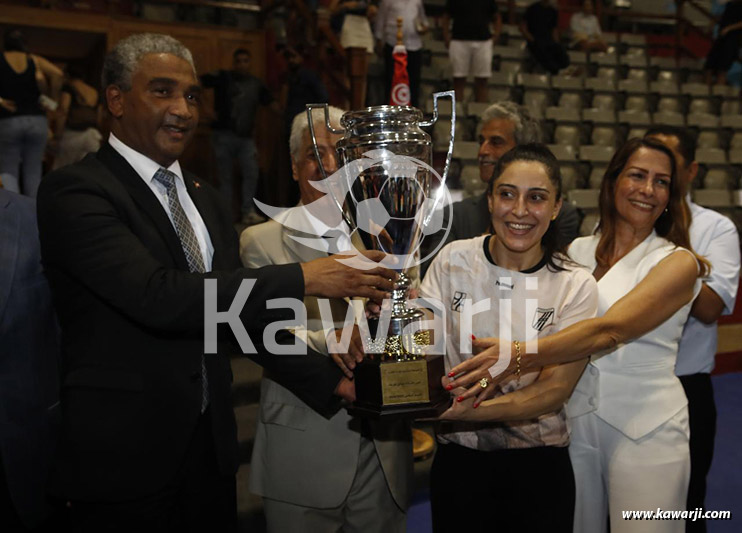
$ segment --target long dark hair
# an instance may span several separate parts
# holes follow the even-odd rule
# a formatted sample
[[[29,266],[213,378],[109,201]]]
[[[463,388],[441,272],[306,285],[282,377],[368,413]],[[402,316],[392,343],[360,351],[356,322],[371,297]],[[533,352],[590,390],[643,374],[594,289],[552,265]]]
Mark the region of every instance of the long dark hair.
[[[630,157],[641,148],[645,148],[661,152],[669,159],[671,167],[671,176],[670,193],[667,208],[655,222],[654,229],[657,234],[675,244],[692,251],[688,230],[691,218],[690,211],[684,196],[683,187],[678,178],[675,157],[671,150],[657,140],[650,138],[634,138],[627,141],[614,155],[607,168],[602,181],[599,200],[600,221],[595,231],[601,235],[596,251],[596,259],[599,266],[610,267],[610,259],[615,246],[617,213],[615,205],[615,196],[616,184]],[[706,275],[710,266],[709,262],[693,252],[701,265],[701,275]]]
[[[517,145],[502,156],[494,166],[493,173],[488,183],[487,192],[488,197],[493,194],[495,183],[509,165],[517,161],[541,163],[550,182],[554,185],[556,192],[556,202],[562,197],[562,186],[560,170],[558,161],[546,145],[538,143],[530,143]],[[541,244],[544,251],[544,259],[549,268],[553,271],[561,271],[566,269],[555,261],[558,255],[559,263],[571,262],[562,248],[558,245],[559,227],[558,219],[551,220],[548,228],[541,240]]]

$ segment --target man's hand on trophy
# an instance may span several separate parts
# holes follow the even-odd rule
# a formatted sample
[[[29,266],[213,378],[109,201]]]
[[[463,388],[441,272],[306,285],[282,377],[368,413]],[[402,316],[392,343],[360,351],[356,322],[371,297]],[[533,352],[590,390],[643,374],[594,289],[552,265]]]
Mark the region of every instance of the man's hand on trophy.
[[[470,398],[477,398],[473,404],[477,406],[483,401],[493,396],[495,385],[515,372],[515,362],[513,358],[500,358],[500,339],[492,338],[472,338],[472,349],[476,355],[451,369],[447,377],[453,379],[443,385],[447,390],[451,391],[462,386],[469,389],[456,397],[455,402],[461,402]]]
[[[398,276],[394,270],[380,266],[374,267],[366,270],[355,268],[337,260],[344,258],[349,259],[353,256],[336,254],[325,258],[321,258],[301,264],[303,272],[305,287],[305,295],[333,298],[354,297],[363,297],[380,302],[389,295]],[[382,260],[387,255],[379,251],[363,251],[363,256],[376,263]]]
[[[344,328],[338,328],[329,334],[328,343],[328,350],[332,359],[349,379],[354,379],[353,369],[363,360],[365,353],[358,326],[354,324],[351,335],[349,340],[343,339]]]
[[[335,390],[334,394],[345,400],[349,403],[353,403],[356,399],[355,390],[355,383],[351,380],[346,377],[342,377]]]
[[[365,310],[365,314],[367,319],[372,318],[377,318],[381,315],[382,305],[374,301],[370,300],[366,303]],[[419,290],[415,288],[410,288],[408,294],[408,299],[415,299],[419,297]]]

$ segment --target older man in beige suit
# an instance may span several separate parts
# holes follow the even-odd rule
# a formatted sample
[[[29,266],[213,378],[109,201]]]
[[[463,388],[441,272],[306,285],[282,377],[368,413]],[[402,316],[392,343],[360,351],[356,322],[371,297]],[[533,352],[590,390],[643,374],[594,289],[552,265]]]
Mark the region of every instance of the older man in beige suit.
[[[261,383],[261,410],[251,465],[250,490],[263,496],[269,532],[404,532],[412,478],[412,449],[410,427],[406,422],[382,423],[352,417],[342,410],[329,419],[319,415],[286,389],[278,384],[266,372]],[[273,220],[247,229],[242,233],[240,246],[243,263],[251,267],[307,261],[334,251],[351,249],[351,239],[344,223],[332,229],[303,210],[294,210],[289,216],[303,218],[284,225]],[[299,184],[302,206],[315,201],[324,195],[310,183],[322,179],[312,145],[305,112],[293,120],[290,141],[293,177]],[[323,353],[328,352],[316,299],[307,297],[305,304],[307,311],[308,343]],[[316,134],[319,151],[328,174],[336,169],[335,146],[338,137],[317,126]],[[314,239],[331,231],[334,237],[323,252],[302,244],[295,237]],[[341,327],[349,304],[348,300],[334,299],[329,302],[336,326]],[[331,121],[338,125],[342,111],[331,107]],[[324,124],[323,114],[314,112],[314,124]],[[306,228],[304,233],[287,226]],[[360,245],[353,236],[353,244]]]

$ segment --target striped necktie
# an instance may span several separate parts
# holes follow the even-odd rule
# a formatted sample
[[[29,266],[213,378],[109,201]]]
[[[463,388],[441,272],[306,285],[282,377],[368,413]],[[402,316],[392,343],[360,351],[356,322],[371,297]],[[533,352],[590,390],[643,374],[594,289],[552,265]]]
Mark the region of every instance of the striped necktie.
[[[190,270],[192,272],[202,273],[206,271],[203,256],[193,228],[179,200],[176,185],[177,174],[161,167],[155,174],[153,179],[164,186],[167,195],[169,210]],[[209,398],[207,372],[205,364],[205,355],[202,353],[201,362],[202,390],[202,398],[201,413],[203,413],[208,405]]]

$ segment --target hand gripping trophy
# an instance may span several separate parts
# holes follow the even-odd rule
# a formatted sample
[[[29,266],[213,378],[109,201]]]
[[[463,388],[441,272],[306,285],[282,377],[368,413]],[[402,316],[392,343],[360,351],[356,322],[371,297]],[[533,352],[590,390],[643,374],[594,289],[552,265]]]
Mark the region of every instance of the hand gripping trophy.
[[[381,263],[401,273],[392,294],[391,307],[383,306],[374,337],[363,339],[368,356],[355,369],[356,401],[350,410],[353,414],[378,418],[397,417],[419,418],[435,416],[447,408],[450,398],[440,383],[445,370],[442,353],[426,356],[425,347],[430,344],[430,331],[421,329],[425,312],[408,306],[410,283],[409,270],[430,258],[436,251],[420,258],[420,246],[423,238],[443,229],[443,207],[450,207],[450,197],[445,185],[452,155],[455,126],[455,101],[453,91],[433,94],[434,113],[431,120],[426,122],[421,111],[410,106],[380,106],[344,113],[339,130],[330,125],[328,104],[307,104],[310,132],[324,181],[340,183],[337,187],[327,187],[333,202],[352,232],[360,232],[366,246],[389,254]],[[439,176],[432,167],[432,138],[420,128],[432,126],[438,118],[438,101],[439,97],[451,97],[452,109],[450,138],[443,176]],[[328,181],[317,147],[312,112],[315,108],[324,108],[325,125],[332,133],[344,135],[336,147],[341,167]]]

